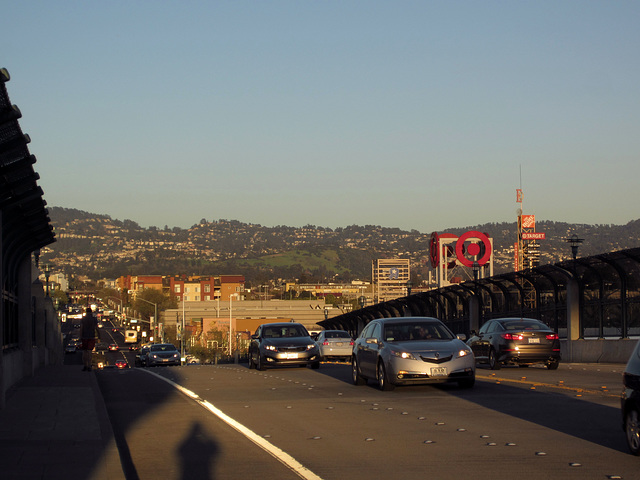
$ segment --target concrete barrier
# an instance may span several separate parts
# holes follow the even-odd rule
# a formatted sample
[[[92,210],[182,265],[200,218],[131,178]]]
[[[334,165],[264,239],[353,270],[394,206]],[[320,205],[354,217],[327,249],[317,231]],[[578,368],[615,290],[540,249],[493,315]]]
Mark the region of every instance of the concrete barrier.
[[[567,340],[561,340],[561,353],[563,362],[583,363],[617,363],[626,364],[638,341],[637,339],[581,339],[570,342]]]

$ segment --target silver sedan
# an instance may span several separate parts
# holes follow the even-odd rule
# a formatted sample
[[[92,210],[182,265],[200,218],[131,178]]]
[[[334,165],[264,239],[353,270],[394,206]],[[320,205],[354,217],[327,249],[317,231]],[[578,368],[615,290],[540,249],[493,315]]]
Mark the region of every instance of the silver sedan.
[[[454,335],[440,320],[429,317],[402,317],[372,320],[363,330],[354,343],[352,358],[352,380],[355,385],[365,384],[368,379],[377,380],[380,390],[392,390],[397,385],[406,385],[451,382],[457,382],[461,387],[470,388],[475,384],[475,360],[471,349],[459,338]]]
[[[319,333],[316,342],[320,350],[320,354],[323,360],[341,359],[350,360],[354,343],[349,332],[342,330],[324,330]]]

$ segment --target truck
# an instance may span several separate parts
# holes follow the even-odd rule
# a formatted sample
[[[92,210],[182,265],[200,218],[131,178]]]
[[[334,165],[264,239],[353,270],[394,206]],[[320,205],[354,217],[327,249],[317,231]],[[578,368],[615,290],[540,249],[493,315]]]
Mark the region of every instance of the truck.
[[[138,341],[138,332],[135,330],[125,330],[125,334],[124,339],[125,344],[137,343]]]

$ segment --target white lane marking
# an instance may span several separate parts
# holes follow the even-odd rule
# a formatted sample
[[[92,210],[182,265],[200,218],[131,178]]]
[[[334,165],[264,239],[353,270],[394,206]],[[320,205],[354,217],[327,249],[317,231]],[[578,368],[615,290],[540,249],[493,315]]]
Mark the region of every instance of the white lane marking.
[[[203,407],[250,440],[282,463],[302,478],[306,480],[321,480],[323,479],[305,467],[291,456],[266,440],[251,430],[227,415],[208,401],[204,400],[194,392],[154,372],[144,369],[143,371],[155,376],[171,385],[187,396],[191,398]]]

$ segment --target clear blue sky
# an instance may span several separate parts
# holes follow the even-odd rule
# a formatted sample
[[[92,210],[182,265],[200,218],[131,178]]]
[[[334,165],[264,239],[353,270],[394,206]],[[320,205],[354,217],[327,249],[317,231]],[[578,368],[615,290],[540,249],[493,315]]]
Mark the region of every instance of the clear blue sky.
[[[284,1],[127,1],[4,0],[1,7],[0,66],[10,70],[9,96],[23,111],[22,129],[32,137],[31,152],[37,156],[36,169],[49,206],[61,206],[132,220],[144,225],[189,227],[202,219],[231,219],[270,226],[311,224],[327,227],[372,224],[427,232],[516,219],[515,190],[523,185],[524,211],[540,220],[624,224],[640,217],[640,2],[634,1]]]

